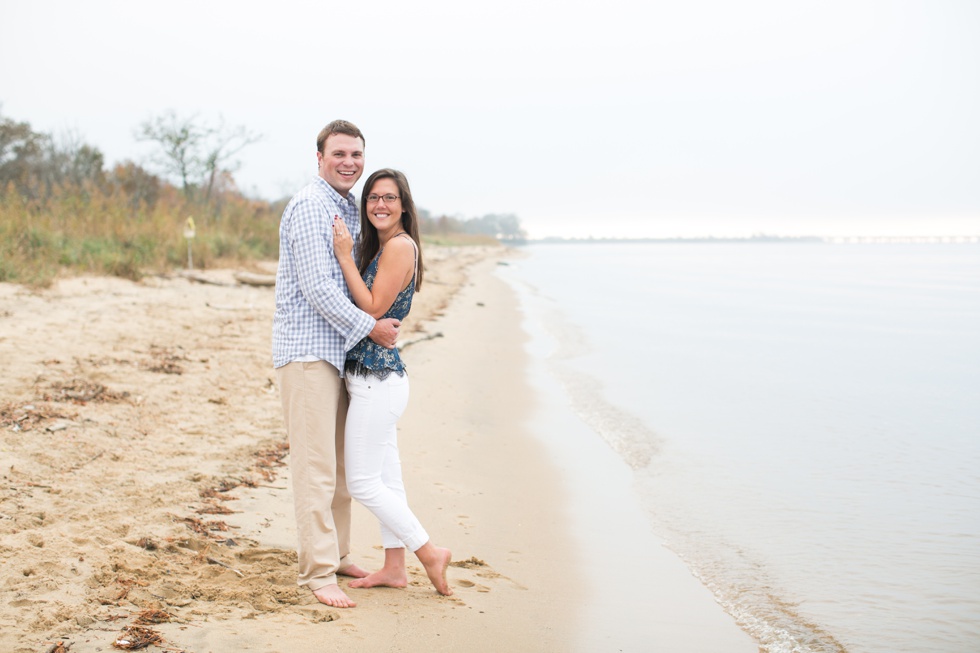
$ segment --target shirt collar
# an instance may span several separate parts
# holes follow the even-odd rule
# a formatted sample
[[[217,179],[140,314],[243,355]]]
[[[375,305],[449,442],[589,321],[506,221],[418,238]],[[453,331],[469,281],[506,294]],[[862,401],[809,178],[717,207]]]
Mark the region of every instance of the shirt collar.
[[[353,208],[357,208],[356,197],[352,191],[345,197],[343,196],[320,176],[316,174],[315,178],[328,195],[337,202],[348,202]]]

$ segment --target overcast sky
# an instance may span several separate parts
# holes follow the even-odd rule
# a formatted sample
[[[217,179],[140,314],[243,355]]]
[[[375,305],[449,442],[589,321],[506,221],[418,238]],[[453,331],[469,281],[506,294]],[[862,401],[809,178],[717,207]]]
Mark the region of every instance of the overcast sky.
[[[270,199],[290,195],[315,173],[315,134],[332,118],[355,122],[366,134],[366,170],[396,166],[409,176],[417,203],[437,215],[517,214],[532,236],[637,236],[785,234],[980,234],[980,3],[973,0],[721,1],[553,0],[309,2],[117,1],[3,0],[0,22],[0,113],[56,135],[70,131],[103,150],[110,165],[127,158],[145,162],[150,148],[132,135],[140,123],[166,110],[249,128],[263,139],[241,152],[236,179],[244,191]]]

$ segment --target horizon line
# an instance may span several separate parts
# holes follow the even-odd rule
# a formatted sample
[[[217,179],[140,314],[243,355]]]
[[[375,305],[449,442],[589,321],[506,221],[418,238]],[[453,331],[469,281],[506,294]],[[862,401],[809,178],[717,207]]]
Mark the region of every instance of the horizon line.
[[[948,244],[965,244],[980,243],[980,235],[913,235],[897,236],[875,235],[827,236],[806,235],[802,236],[755,234],[750,236],[685,236],[663,237],[598,237],[594,236],[578,237],[549,236],[545,237],[529,237],[521,240],[528,243],[567,242],[579,243],[600,242],[782,242],[793,241],[797,242],[848,243],[925,243]]]

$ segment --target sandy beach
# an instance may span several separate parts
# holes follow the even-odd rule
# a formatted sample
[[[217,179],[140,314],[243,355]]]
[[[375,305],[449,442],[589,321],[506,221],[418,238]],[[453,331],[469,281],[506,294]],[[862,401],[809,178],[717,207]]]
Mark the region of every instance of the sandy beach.
[[[541,427],[541,405],[527,377],[521,317],[511,290],[492,272],[511,255],[501,248],[429,247],[425,284],[402,331],[401,344],[413,391],[399,436],[409,502],[436,543],[453,549],[452,597],[438,596],[411,555],[409,587],[401,589],[348,590],[358,608],[330,609],[296,586],[288,454],[270,353],[273,288],[238,283],[230,270],[208,271],[197,281],[181,276],[149,277],[138,283],[112,278],[73,277],[40,292],[0,283],[0,478],[0,650],[18,653],[112,651],[160,638],[146,649],[200,653],[234,651],[650,651],[739,653],[759,650],[675,556],[660,545],[624,497],[629,488],[609,486],[593,501],[579,500],[603,454],[575,446],[561,457],[536,429],[560,428],[564,415]],[[377,568],[383,557],[376,521],[355,505],[354,556],[363,567]]]

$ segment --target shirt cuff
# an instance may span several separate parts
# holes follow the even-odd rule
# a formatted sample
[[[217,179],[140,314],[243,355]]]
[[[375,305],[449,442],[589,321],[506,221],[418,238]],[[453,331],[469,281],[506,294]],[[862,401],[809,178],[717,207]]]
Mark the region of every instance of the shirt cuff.
[[[362,319],[357,326],[350,332],[344,345],[345,351],[350,351],[353,347],[370,333],[374,328],[377,322],[375,319],[368,314],[362,312]]]

